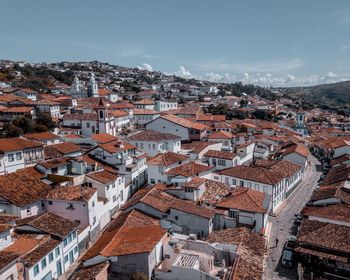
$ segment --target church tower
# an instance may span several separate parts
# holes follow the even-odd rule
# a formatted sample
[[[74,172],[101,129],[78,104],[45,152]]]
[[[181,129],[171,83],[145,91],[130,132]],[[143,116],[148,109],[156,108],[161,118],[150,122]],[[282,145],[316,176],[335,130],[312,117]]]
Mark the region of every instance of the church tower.
[[[71,86],[70,92],[73,97],[75,98],[84,97],[82,96],[83,94],[83,89],[81,84],[77,76],[75,76],[73,82]]]
[[[299,134],[303,136],[306,136],[308,133],[307,128],[305,124],[305,112],[303,110],[299,109],[296,113],[295,117],[296,125],[294,126],[294,130]]]
[[[98,85],[95,79],[95,76],[93,72],[92,71],[90,79],[87,86],[87,97],[98,97]]]
[[[103,98],[100,98],[100,100],[97,106],[95,106],[95,110],[97,111],[98,127],[98,133],[108,133],[109,128],[109,124],[108,120],[109,118],[108,113],[109,115],[108,108],[109,104],[106,104]]]

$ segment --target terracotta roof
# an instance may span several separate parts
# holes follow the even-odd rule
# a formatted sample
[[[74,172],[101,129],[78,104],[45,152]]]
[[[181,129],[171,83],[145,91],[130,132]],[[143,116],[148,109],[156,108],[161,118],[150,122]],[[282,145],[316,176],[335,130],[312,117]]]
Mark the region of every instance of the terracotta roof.
[[[36,141],[32,141],[21,138],[4,138],[0,139],[0,153],[15,151],[17,151],[27,149],[37,148],[44,147],[42,143]]]
[[[90,137],[98,143],[106,143],[118,140],[118,137],[111,135],[107,133],[100,133],[98,134],[92,134]]]
[[[45,158],[47,159],[51,159],[56,158],[67,155],[68,154],[82,151],[82,148],[81,150],[80,146],[70,142],[66,142],[64,143],[57,144],[46,146],[44,149]]]
[[[290,145],[283,151],[283,155],[287,155],[292,153],[296,153],[302,156],[307,158],[309,155],[310,154],[308,149],[303,145],[298,143],[299,144],[294,144]]]
[[[216,131],[212,133],[208,136],[208,139],[231,139],[233,138],[233,134],[229,132],[223,131]]]
[[[88,177],[95,180],[100,182],[104,184],[106,184],[114,182],[117,180],[118,176],[117,174],[114,174],[106,170],[102,170],[104,171],[99,171],[91,173],[90,173],[86,176]]]
[[[311,216],[323,218],[331,220],[341,221],[350,223],[350,205],[339,203],[337,204],[328,205],[316,206],[307,206],[302,210],[302,214],[306,216]]]
[[[99,147],[107,151],[108,152],[113,154],[116,153],[123,151],[131,150],[136,148],[135,146],[129,143],[125,142],[109,142],[111,143],[100,144],[96,147]]]
[[[209,150],[202,156],[207,157],[211,157],[225,159],[229,160],[233,160],[236,156],[236,154],[231,152],[222,151],[210,150]]]
[[[282,160],[278,162],[269,168],[265,167],[243,166],[237,166],[217,172],[222,175],[234,177],[261,183],[272,185],[279,183],[283,178],[289,177],[299,171],[301,167],[295,164],[293,164],[287,161]]]
[[[69,158],[56,158],[58,159],[54,159],[38,163],[38,165],[42,166],[47,169],[49,169],[66,165],[68,165],[70,160]]]
[[[51,238],[40,244],[35,248],[20,259],[26,267],[31,267],[38,263],[42,258],[46,256],[55,248],[61,243],[61,241]]]
[[[159,118],[161,118],[174,123],[183,127],[198,130],[206,130],[207,128],[207,126],[194,122],[191,121],[174,115],[168,114],[170,115],[164,115]]]
[[[297,236],[299,243],[305,243],[317,247],[325,249],[335,250],[348,253],[350,252],[350,245],[349,241],[350,231],[350,227],[347,226],[330,223],[321,222],[313,220],[304,219],[299,227],[299,231]]]
[[[350,141],[348,140],[340,139],[342,140],[338,140],[330,143],[330,146],[334,149],[346,146],[350,146]]]
[[[194,176],[198,176],[199,174],[204,172],[213,169],[213,166],[211,166],[200,164],[193,162],[189,162],[178,166],[177,166],[173,168],[166,171],[167,174],[173,176],[182,176],[187,177]]]
[[[237,256],[234,263],[232,273],[231,280],[253,280],[262,279],[263,271],[263,266],[265,246],[265,242],[264,238],[255,233],[253,233],[246,228],[242,227],[243,228],[237,228],[227,229],[219,231],[214,231],[207,237],[206,241],[210,243],[231,243],[239,245],[236,251]]]
[[[91,199],[91,197],[98,191],[94,188],[77,186],[65,186],[61,187],[58,187],[52,190],[47,194],[46,199],[62,200],[73,201],[84,201],[86,202]]]
[[[183,150],[190,150],[195,153],[198,154],[204,150],[206,148],[211,145],[216,145],[216,143],[211,142],[193,141],[194,142],[183,144],[181,145]]]
[[[215,204],[220,200],[231,192],[231,188],[230,187],[223,183],[212,180],[207,179],[205,183],[205,190],[203,194],[200,198],[199,201],[200,201],[211,204]]]
[[[186,183],[181,187],[186,188],[190,188],[197,189],[203,184],[207,181],[206,180],[205,178],[195,177],[194,178],[189,181],[189,182]]]
[[[267,194],[252,189],[241,187],[235,187],[231,193],[216,204],[216,206],[220,208],[231,209],[236,209],[249,212],[263,213],[267,213],[269,204],[270,198]]]
[[[350,180],[350,165],[346,165],[342,164],[342,165],[335,167],[331,168],[329,172],[326,176],[322,184],[327,185],[333,184],[339,182],[345,181],[346,180]]]
[[[104,262],[99,264],[87,267],[81,266],[76,270],[73,273],[69,278],[69,280],[93,280],[98,279],[100,278],[96,278],[99,274],[104,272],[109,266],[109,262]]]
[[[44,239],[46,239],[50,236],[46,235],[38,236],[38,234],[15,234],[14,237],[13,243],[9,246],[3,250],[9,253],[13,253],[18,255],[22,255],[29,252],[30,251],[36,247]]]
[[[164,153],[160,153],[155,156],[148,159],[147,161],[147,165],[164,166],[168,166],[177,163],[181,164],[181,162],[187,160],[188,158],[188,156],[175,153],[171,152],[168,152]]]
[[[11,264],[15,262],[19,257],[20,256],[14,253],[4,251],[0,251],[0,271],[1,271],[7,267]]]
[[[17,107],[7,107],[3,108],[3,107],[0,108],[0,112],[7,113],[30,113],[33,109],[33,107],[15,106]]]
[[[6,214],[1,213],[0,216],[0,224],[10,224],[8,223],[13,222],[18,219],[18,217],[14,215]]]
[[[153,105],[156,103],[152,100],[148,99],[142,99],[142,100],[134,102],[134,105]]]
[[[80,114],[66,114],[63,116],[63,120],[96,120],[98,119],[97,114],[93,113],[84,113]]]
[[[107,257],[112,256],[117,256],[141,253],[148,253],[152,251],[158,242],[162,239],[166,232],[166,230],[161,228],[158,220],[150,217],[136,210],[134,210],[127,213],[122,213],[110,223],[106,230],[102,234],[102,235],[81,259],[86,260],[99,255]]]
[[[346,154],[342,155],[336,158],[333,158],[330,163],[331,166],[335,165],[340,164],[346,161],[350,161],[350,156],[349,154]]]
[[[0,223],[0,233],[2,233],[8,231],[12,228],[9,224],[4,224]]]
[[[44,199],[46,195],[51,189],[48,185],[44,184],[38,177],[40,175],[35,175],[31,172],[26,173],[30,169],[23,169],[23,171],[18,171],[0,176],[0,197],[1,197],[7,200],[11,203],[21,207],[31,204],[40,200]]]
[[[160,114],[160,112],[150,109],[134,109],[133,112],[134,115],[156,115]]]
[[[226,120],[226,116],[224,115],[213,115],[209,114],[211,115],[197,115],[196,118],[197,121],[209,121],[222,122]]]
[[[41,132],[39,133],[32,133],[23,135],[23,137],[24,137],[30,140],[35,140],[39,141],[46,140],[51,140],[60,139],[60,137],[50,132]]]
[[[156,184],[158,185],[151,186],[144,189],[141,189],[132,196],[123,207],[125,210],[130,207],[138,203],[143,203],[159,211],[166,213],[172,208],[184,212],[203,217],[207,219],[211,219],[214,215],[214,210],[205,207],[201,207],[190,201],[186,201],[175,197],[163,191],[162,189],[164,186],[160,184]]]
[[[98,90],[98,94],[101,96],[107,96],[110,92],[108,89],[104,88],[99,88]]]
[[[113,110],[109,111],[111,115],[112,115],[116,118],[122,117],[129,116],[128,112],[127,112],[123,110]]]
[[[17,227],[24,226],[30,226],[41,231],[62,239],[66,237],[70,233],[78,227],[79,223],[70,220],[49,212],[44,213],[39,215],[33,216],[16,221]],[[30,231],[27,228],[26,231]]]
[[[182,138],[178,136],[173,134],[167,133],[162,133],[157,131],[149,130],[145,130],[141,132],[128,137],[129,140],[134,141],[145,141],[158,142],[166,140],[179,140]]]

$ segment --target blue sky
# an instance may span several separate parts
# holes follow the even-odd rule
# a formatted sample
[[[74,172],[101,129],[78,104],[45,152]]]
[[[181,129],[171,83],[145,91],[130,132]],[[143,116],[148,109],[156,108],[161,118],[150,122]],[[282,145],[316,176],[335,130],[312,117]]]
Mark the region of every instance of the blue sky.
[[[0,59],[26,60],[34,62],[77,61],[98,60],[124,66],[137,66],[169,73],[175,73],[184,77],[191,77],[221,81],[240,81],[264,85],[305,85],[350,80],[350,0],[244,0],[240,1],[228,0],[168,0],[123,0],[105,0],[93,1],[87,0],[61,1],[35,0],[1,0],[0,16],[2,25],[0,36]]]

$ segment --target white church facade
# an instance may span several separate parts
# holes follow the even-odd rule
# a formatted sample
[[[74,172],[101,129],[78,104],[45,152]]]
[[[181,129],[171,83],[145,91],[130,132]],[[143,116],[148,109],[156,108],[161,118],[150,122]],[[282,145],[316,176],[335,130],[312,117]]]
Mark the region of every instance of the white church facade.
[[[71,86],[70,93],[71,94],[73,98],[81,98],[94,97],[98,97],[99,95],[98,84],[95,78],[95,77],[94,73],[91,73],[90,79],[87,84],[87,85],[86,89],[84,86],[80,81],[76,75]]]

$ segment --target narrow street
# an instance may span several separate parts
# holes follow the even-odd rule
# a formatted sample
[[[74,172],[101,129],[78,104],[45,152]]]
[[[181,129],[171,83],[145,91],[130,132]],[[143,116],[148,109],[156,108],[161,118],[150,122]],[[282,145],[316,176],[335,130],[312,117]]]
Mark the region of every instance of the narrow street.
[[[267,280],[280,279],[297,279],[297,271],[296,266],[290,269],[282,267],[280,260],[283,247],[294,221],[294,215],[300,212],[310,197],[316,186],[321,173],[320,168],[317,168],[318,161],[315,157],[311,157],[311,166],[309,166],[304,176],[304,178],[297,190],[289,197],[287,202],[282,210],[278,214],[276,217],[269,217],[272,225],[269,243],[265,263],[263,279]],[[277,247],[274,244],[277,237],[279,241]]]

